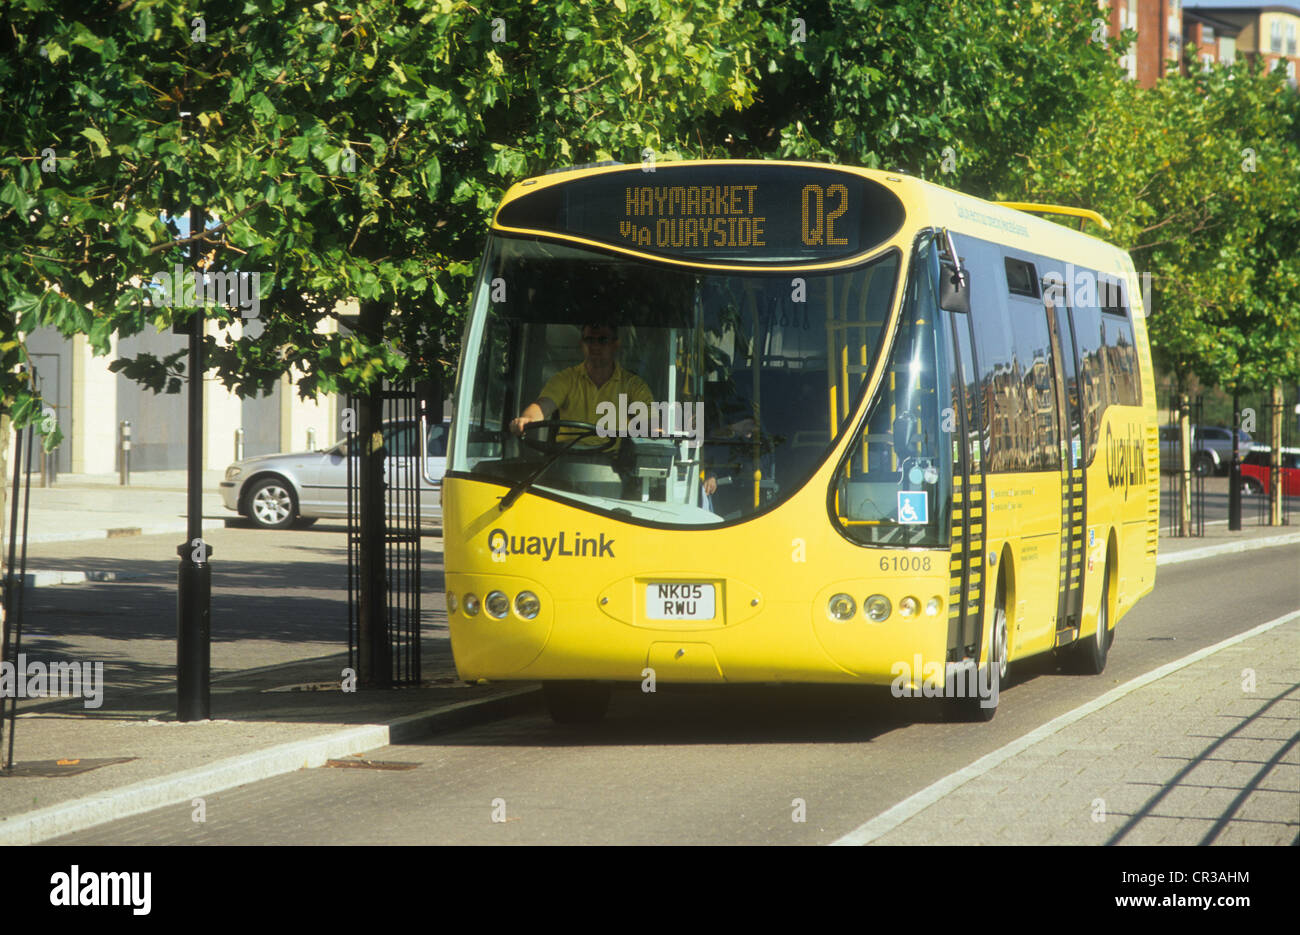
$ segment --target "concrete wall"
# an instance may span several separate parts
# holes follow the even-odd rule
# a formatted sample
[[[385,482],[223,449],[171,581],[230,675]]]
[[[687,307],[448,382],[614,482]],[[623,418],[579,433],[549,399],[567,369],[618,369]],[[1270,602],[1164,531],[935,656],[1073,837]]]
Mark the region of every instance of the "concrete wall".
[[[132,443],[131,470],[182,469],[186,467],[187,417],[185,386],[179,394],[153,393],[120,373],[116,378],[117,420],[129,420],[132,425]],[[136,335],[120,339],[118,343],[118,357],[135,357],[142,353],[151,353],[160,358],[187,347],[186,336],[157,331],[147,325],[144,331]]]
[[[41,328],[27,337],[27,348],[37,372],[38,388],[49,406],[54,409],[56,420],[66,438],[70,436],[73,424],[73,393],[72,388],[73,364],[73,350],[70,343],[53,328]],[[55,458],[55,469],[60,472],[71,471],[71,446],[66,442],[48,457]],[[40,470],[40,450],[33,453],[32,470]]]
[[[117,470],[118,428],[116,397],[117,376],[108,370],[109,363],[116,358],[117,341],[114,337],[108,356],[96,357],[86,337],[78,334],[70,341],[72,365],[71,392],[72,435],[70,440],[71,468],[72,473],[111,473]]]
[[[118,470],[119,422],[129,420],[132,424],[132,471],[185,469],[187,456],[188,386],[183,382],[180,394],[155,394],[122,375],[109,372],[111,361],[150,352],[160,358],[188,346],[186,337],[148,328],[142,334],[114,340],[109,355],[96,357],[84,335],[66,339],[54,329],[41,329],[26,338],[43,386],[65,439],[53,455],[58,473],[111,474]],[[303,401],[286,374],[265,397],[241,400],[222,385],[213,372],[204,377],[204,469],[224,469],[235,457],[235,429],[244,428],[244,456],[307,448],[308,428],[314,429],[317,447],[325,447],[337,438],[335,397]],[[39,453],[33,458],[33,470],[39,470]]]

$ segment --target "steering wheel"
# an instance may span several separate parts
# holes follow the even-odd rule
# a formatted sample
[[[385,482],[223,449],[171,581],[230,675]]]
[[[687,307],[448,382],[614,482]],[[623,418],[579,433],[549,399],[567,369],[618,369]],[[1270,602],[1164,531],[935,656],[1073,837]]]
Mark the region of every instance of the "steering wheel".
[[[538,420],[526,424],[519,439],[530,448],[547,455],[559,454],[571,450],[576,450],[586,453],[602,453],[610,450],[618,444],[619,438],[612,436],[604,439],[604,443],[599,445],[576,447],[581,439],[599,435],[599,428],[593,424],[572,420]],[[553,438],[546,441],[528,436],[530,432],[547,428],[575,430],[565,434],[564,440]]]

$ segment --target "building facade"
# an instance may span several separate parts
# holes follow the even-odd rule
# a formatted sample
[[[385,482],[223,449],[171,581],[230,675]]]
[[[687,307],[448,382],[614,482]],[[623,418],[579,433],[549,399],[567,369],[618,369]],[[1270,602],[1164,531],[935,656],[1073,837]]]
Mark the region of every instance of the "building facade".
[[[1293,88],[1297,87],[1297,70],[1300,66],[1300,7],[1288,5],[1245,6],[1200,5],[1186,6],[1179,0],[1100,0],[1101,9],[1108,11],[1107,28],[1112,36],[1129,29],[1136,31],[1136,41],[1122,61],[1131,78],[1144,87],[1152,87],[1166,74],[1171,62],[1177,62],[1184,75],[1190,66],[1207,69],[1217,64],[1232,64],[1240,59],[1261,64],[1267,71],[1281,66]]]
[[[1200,6],[1187,9],[1185,19],[1189,27],[1195,26],[1202,66],[1228,62],[1240,57],[1270,71],[1279,67],[1284,71],[1292,88],[1297,88],[1297,71],[1300,65],[1300,7],[1287,5],[1269,5],[1248,7]],[[1231,38],[1231,44],[1221,43],[1220,37]],[[1225,49],[1232,57],[1225,57]]]
[[[108,371],[112,360],[148,352],[160,357],[188,347],[186,336],[148,331],[128,338],[114,338],[109,355],[96,358],[84,334],[67,339],[53,329],[41,329],[28,336],[26,344],[37,372],[40,389],[65,438],[51,455],[56,473],[111,474],[119,469],[121,423],[131,422],[131,471],[184,469],[187,465],[188,385],[178,394],[156,394],[123,375]],[[211,373],[204,377],[203,469],[222,469],[235,459],[238,447],[247,456],[328,446],[338,437],[337,398],[331,394],[307,401],[300,399],[289,375],[283,375],[268,395],[240,400]],[[244,326],[260,327],[254,319]]]

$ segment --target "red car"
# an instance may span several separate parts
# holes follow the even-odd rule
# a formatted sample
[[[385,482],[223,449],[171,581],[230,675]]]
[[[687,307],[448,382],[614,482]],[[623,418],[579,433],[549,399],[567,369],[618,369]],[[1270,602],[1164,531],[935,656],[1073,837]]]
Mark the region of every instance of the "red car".
[[[1269,461],[1270,451],[1266,448],[1255,448],[1245,455],[1242,464],[1242,492],[1249,494],[1267,494],[1269,490]],[[1283,481],[1282,489],[1285,496],[1300,496],[1300,448],[1282,448],[1281,453],[1281,470]]]

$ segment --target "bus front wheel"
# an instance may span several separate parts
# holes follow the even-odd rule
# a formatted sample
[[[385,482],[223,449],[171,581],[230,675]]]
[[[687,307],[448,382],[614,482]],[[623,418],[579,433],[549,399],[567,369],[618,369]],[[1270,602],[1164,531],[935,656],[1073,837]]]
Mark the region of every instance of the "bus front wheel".
[[[987,637],[987,658],[985,668],[975,668],[974,685],[965,684],[962,697],[945,697],[949,718],[953,720],[980,722],[991,721],[996,714],[1001,688],[1005,685],[1009,671],[1009,640],[1007,616],[1005,610],[1005,592],[1000,585],[992,622]]]
[[[594,682],[562,681],[543,682],[543,691],[548,710],[553,720],[560,724],[594,724],[600,722],[605,716],[611,697],[610,686]]]

